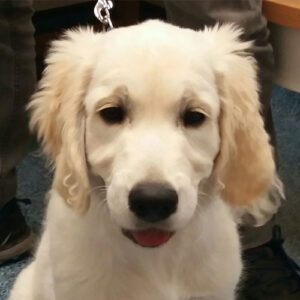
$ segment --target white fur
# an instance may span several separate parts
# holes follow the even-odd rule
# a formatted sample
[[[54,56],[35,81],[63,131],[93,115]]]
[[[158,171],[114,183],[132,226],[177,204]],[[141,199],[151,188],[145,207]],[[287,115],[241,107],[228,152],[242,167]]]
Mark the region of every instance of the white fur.
[[[198,217],[194,219],[188,226],[178,232],[164,245],[155,249],[145,249],[134,244],[120,233],[118,226],[111,222],[110,217],[105,209],[99,209],[98,198],[92,200],[90,208],[86,215],[80,216],[69,209],[57,193],[53,192],[47,213],[47,219],[52,221],[47,223],[43,236],[43,240],[38,249],[35,261],[23,271],[15,284],[10,299],[26,299],[52,300],[56,299],[73,300],[87,299],[92,300],[112,300],[127,299],[138,300],[142,299],[149,300],[159,299],[163,300],[188,299],[192,296],[202,296],[208,299],[228,295],[227,299],[233,299],[235,285],[239,278],[241,267],[237,232],[225,206],[218,198],[202,212],[197,212]],[[222,222],[223,226],[213,226],[209,224]]]
[[[42,89],[34,97],[31,106],[33,113],[33,125],[43,140],[45,149],[52,157],[56,164],[56,176],[47,210],[44,232],[34,260],[19,276],[11,292],[9,300],[188,300],[192,299],[215,300],[233,300],[242,269],[239,240],[237,229],[230,210],[221,195],[219,180],[214,171],[222,140],[228,136],[220,136],[220,122],[221,106],[216,73],[230,82],[230,65],[225,65],[230,61],[247,73],[244,89],[252,91],[256,98],[254,64],[243,53],[251,44],[238,41],[240,31],[229,25],[199,32],[183,29],[156,21],[126,28],[117,29],[105,34],[96,34],[90,31],[69,32],[63,41],[55,42],[48,60],[49,67],[41,84]],[[176,190],[179,198],[178,209],[170,218],[155,226],[176,232],[167,243],[157,248],[143,248],[133,243],[121,233],[121,228],[133,229],[148,227],[145,223],[139,221],[128,208],[128,193],[136,183],[147,180],[169,182]],[[117,125],[108,125],[100,117],[98,112],[106,105],[118,105],[121,100],[127,113],[124,123]],[[196,129],[183,126],[181,116],[187,105],[207,115],[205,122]],[[72,103],[78,96],[84,110],[78,122],[73,120],[79,109]],[[85,172],[87,173],[89,202],[84,198]],[[77,202],[88,208],[83,214],[70,206],[80,207]],[[81,87],[82,77],[91,78]]]

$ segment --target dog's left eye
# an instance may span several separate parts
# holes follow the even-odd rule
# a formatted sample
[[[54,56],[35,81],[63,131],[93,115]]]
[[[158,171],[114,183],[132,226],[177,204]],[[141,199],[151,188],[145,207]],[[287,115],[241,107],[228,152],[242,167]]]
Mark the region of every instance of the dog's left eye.
[[[202,113],[197,111],[189,110],[188,110],[184,112],[183,117],[183,122],[185,126],[190,127],[198,126],[202,124],[205,120],[206,116]]]
[[[120,123],[124,120],[125,116],[125,113],[123,108],[121,107],[107,107],[109,108],[105,108],[99,111],[99,113],[103,120],[111,124]]]

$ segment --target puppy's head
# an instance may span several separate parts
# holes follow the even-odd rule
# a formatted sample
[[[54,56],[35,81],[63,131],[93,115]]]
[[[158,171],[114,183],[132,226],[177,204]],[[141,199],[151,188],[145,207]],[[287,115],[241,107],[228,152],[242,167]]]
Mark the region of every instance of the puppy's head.
[[[237,40],[241,32],[229,25],[197,32],[154,21],[131,27],[118,29],[106,34],[96,34],[90,31],[68,32],[62,40],[54,43],[47,61],[48,65],[38,91],[29,106],[32,111],[31,126],[36,129],[46,151],[56,163],[55,187],[70,206],[83,212],[87,210],[92,188],[89,179],[90,175],[105,183],[107,204],[111,215],[125,235],[144,246],[155,246],[166,242],[173,232],[185,226],[192,218],[201,199],[201,187],[206,182],[217,184],[221,182],[224,187],[221,192],[225,201],[237,205],[241,205],[253,202],[268,188],[274,172],[274,164],[270,147],[260,114],[254,62],[245,52],[251,44]]]

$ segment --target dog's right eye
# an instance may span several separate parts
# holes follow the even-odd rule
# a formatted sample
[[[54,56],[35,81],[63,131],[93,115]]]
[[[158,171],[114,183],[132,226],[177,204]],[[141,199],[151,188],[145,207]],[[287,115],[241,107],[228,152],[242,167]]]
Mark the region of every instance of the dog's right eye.
[[[123,108],[121,107],[107,107],[109,108],[105,108],[99,111],[99,113],[102,119],[106,122],[112,124],[120,123],[124,120],[125,116],[125,113]]]

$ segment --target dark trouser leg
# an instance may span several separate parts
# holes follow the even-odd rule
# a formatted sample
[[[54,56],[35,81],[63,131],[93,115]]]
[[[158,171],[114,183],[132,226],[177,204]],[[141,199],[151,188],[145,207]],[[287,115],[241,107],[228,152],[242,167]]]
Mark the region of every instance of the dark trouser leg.
[[[25,110],[25,107],[34,89],[36,79],[34,57],[34,30],[31,22],[32,12],[32,0],[1,0],[0,5],[0,106],[0,210],[15,194],[17,185],[15,168],[17,164],[25,155],[30,142],[30,138],[28,128],[28,116]]]
[[[244,28],[244,33],[243,38],[247,40],[253,40],[254,44],[252,50],[258,64],[258,78],[260,86],[260,98],[263,108],[263,113],[266,129],[270,135],[273,145],[275,145],[275,138],[270,103],[273,80],[273,71],[274,63],[272,47],[269,42],[269,32],[267,28],[267,23],[262,14],[262,0],[188,0],[182,1],[164,0],[168,21],[176,25],[192,28],[197,30],[202,28],[206,25],[213,25],[218,22],[233,22]],[[245,248],[254,247],[263,244],[271,238],[273,224],[273,220],[263,226],[258,228],[248,227],[242,227],[242,234],[243,244]]]

